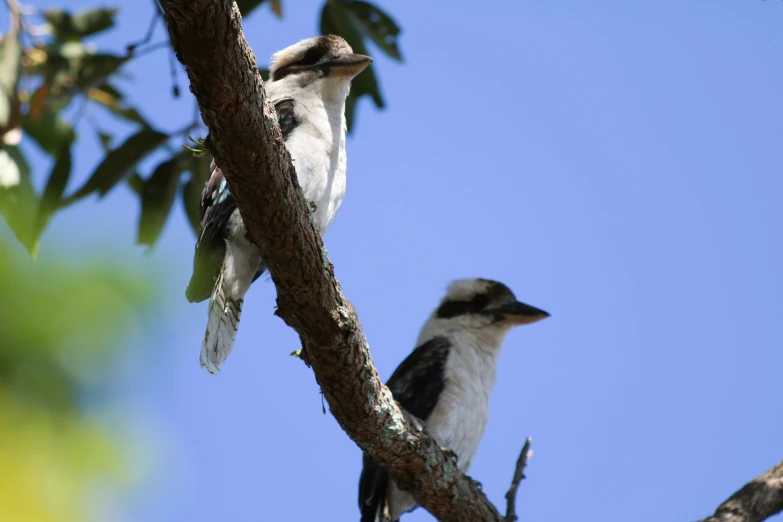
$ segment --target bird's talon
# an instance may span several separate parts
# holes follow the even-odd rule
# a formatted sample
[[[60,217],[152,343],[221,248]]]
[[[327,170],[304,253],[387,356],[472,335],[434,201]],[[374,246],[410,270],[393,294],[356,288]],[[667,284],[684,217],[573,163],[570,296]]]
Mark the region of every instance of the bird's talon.
[[[458,456],[452,449],[448,447],[442,446],[441,449],[446,456],[452,459],[455,464],[457,464],[458,460]]]

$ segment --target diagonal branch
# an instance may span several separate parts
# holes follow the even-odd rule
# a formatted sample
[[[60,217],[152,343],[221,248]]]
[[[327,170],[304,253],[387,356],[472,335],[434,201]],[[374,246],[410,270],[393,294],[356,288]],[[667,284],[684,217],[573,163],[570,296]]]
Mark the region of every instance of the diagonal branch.
[[[381,382],[370,357],[369,348],[352,305],[344,298],[323,244],[312,223],[288,153],[283,144],[273,109],[266,100],[255,57],[242,34],[240,13],[232,0],[160,0],[174,49],[185,66],[203,118],[210,131],[208,146],[225,174],[251,238],[260,248],[277,290],[278,315],[299,334],[304,351],[333,414],[345,432],[374,460],[384,466],[400,487],[412,493],[417,501],[441,521],[500,522],[504,519],[471,480],[462,474],[432,439],[406,420],[386,387]]]
[[[744,486],[717,508],[715,514],[699,522],[760,522],[774,515],[783,511],[783,460],[777,465]]]
[[[323,244],[312,223],[288,153],[283,144],[273,109],[266,99],[256,60],[242,33],[240,13],[232,0],[159,0],[178,59],[185,65],[192,90],[209,131],[210,150],[225,174],[253,243],[257,244],[269,268],[278,293],[278,315],[299,334],[305,354],[333,414],[349,437],[374,460],[384,466],[398,485],[409,493],[439,520],[453,522],[501,522],[505,520],[472,481],[462,474],[432,439],[405,418],[375,370],[362,329],[352,305],[344,298]],[[783,462],[738,491],[704,522],[758,522],[783,509]],[[527,454],[524,448],[517,467],[520,482]],[[516,474],[513,490],[519,485]]]

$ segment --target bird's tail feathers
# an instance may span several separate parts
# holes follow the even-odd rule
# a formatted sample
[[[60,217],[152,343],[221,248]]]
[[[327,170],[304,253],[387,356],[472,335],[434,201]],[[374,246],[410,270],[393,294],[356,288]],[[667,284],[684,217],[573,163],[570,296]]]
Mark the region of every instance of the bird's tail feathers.
[[[226,296],[223,286],[223,274],[221,273],[217,280],[209,303],[208,322],[201,350],[200,361],[201,366],[206,368],[209,373],[216,374],[220,371],[222,365],[232,350],[238,327],[243,302],[243,298],[233,299]]]

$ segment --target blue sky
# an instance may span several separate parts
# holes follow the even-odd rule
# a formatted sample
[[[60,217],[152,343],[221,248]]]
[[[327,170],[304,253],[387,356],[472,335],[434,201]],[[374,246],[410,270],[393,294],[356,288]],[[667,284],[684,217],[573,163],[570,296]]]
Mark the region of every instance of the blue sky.
[[[366,100],[360,104],[355,135],[349,140],[349,179],[345,203],[325,239],[344,293],[356,306],[381,376],[386,379],[412,348],[419,329],[452,278],[480,276],[504,281],[523,301],[551,312],[552,318],[511,333],[501,359],[489,426],[471,472],[494,502],[501,504],[524,438],[532,435],[534,454],[519,494],[521,520],[692,520],[705,516],[736,489],[783,458],[783,413],[779,372],[783,364],[783,250],[780,229],[783,218],[783,46],[780,39],[783,1],[640,2],[413,2],[379,3],[403,26],[401,65],[372,50],[388,109],[378,113]],[[127,520],[150,522],[232,520],[358,520],[356,498],[361,454],[322,407],[312,373],[288,354],[299,347],[297,337],[273,314],[274,288],[270,283],[256,284],[248,296],[234,352],[219,377],[208,376],[197,364],[207,308],[184,301],[194,240],[179,208],[151,254],[133,245],[138,210],[135,198],[122,187],[100,202],[90,201],[58,216],[43,238],[42,257],[65,248],[75,254],[96,247],[167,275],[165,314],[122,388],[124,405],[147,419],[136,427],[156,440],[148,455],[150,476],[121,502]],[[191,97],[172,101],[164,52],[135,61],[123,88],[140,101],[143,113],[162,128],[173,130],[189,120]],[[284,2],[283,22],[262,8],[245,22],[245,33],[261,64],[275,50],[316,33],[320,1]],[[96,41],[117,49],[142,36],[151,15],[151,2],[123,2],[119,29]],[[86,176],[98,161],[98,145],[85,135],[76,154],[77,179]],[[421,509],[403,519],[410,522],[432,519]],[[33,162],[40,175],[49,167],[40,157]],[[76,0],[60,2],[69,7],[92,5]]]

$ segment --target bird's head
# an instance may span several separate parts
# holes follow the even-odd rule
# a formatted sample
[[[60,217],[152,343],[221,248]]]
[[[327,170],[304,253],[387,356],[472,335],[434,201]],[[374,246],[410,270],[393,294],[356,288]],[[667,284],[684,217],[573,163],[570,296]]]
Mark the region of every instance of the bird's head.
[[[368,66],[373,60],[368,56],[353,53],[352,49],[344,39],[335,35],[325,35],[301,41],[273,54],[270,67],[270,82],[287,82],[294,88],[314,87],[321,88],[325,97],[347,96],[351,80]]]
[[[455,330],[470,330],[481,336],[496,337],[499,344],[510,329],[516,326],[534,323],[550,316],[547,312],[518,301],[512,291],[502,283],[486,279],[474,278],[453,281],[448,288],[447,292],[430,319],[431,326],[438,329]]]

